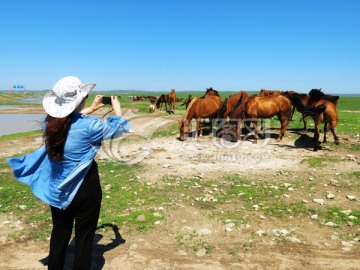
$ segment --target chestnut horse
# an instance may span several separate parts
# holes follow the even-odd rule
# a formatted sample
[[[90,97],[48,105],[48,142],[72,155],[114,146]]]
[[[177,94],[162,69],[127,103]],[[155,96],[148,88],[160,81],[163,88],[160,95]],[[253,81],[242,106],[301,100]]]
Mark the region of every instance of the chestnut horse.
[[[222,103],[222,100],[220,96],[210,95],[203,98],[193,98],[188,107],[183,117],[179,122],[179,127],[180,135],[179,140],[184,141],[190,132],[190,123],[192,119],[196,119],[195,140],[197,137],[199,131],[202,137],[201,119],[206,118],[211,118],[209,119],[215,118],[220,107]],[[212,125],[212,121],[211,122]]]
[[[277,141],[280,141],[283,137],[286,130],[288,126],[289,120],[291,115],[292,105],[291,101],[286,97],[282,95],[275,95],[265,96],[253,95],[241,101],[231,114],[231,123],[235,123],[235,127],[233,131],[235,132],[236,136],[232,136],[232,141],[237,141],[240,134],[240,126],[242,121],[245,121],[249,127],[251,122],[255,131],[255,138],[253,143],[257,143],[259,130],[257,126],[259,118],[271,118],[276,115],[279,119],[281,124],[281,129]],[[244,135],[243,140],[247,139]]]
[[[168,94],[166,96],[167,103],[169,104],[169,111],[173,113],[175,111],[175,107],[176,99],[175,89],[171,89],[171,92]]]

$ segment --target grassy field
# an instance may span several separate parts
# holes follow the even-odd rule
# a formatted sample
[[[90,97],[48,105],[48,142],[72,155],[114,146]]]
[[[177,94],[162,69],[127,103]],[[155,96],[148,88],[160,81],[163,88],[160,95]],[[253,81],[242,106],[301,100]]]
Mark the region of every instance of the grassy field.
[[[288,216],[305,216],[316,214],[328,221],[332,221],[340,226],[350,221],[348,216],[343,213],[341,207],[334,205],[330,205],[323,210],[315,209],[305,204],[297,202],[285,202],[279,198],[289,187],[280,183],[276,188],[270,180],[255,184],[249,179],[242,179],[235,175],[220,179],[204,181],[200,179],[184,179],[180,177],[163,177],[159,176],[158,185],[149,185],[140,180],[136,175],[145,169],[139,165],[130,165],[123,163],[107,161],[99,161],[99,169],[101,173],[103,192],[103,204],[99,223],[115,223],[128,230],[145,232],[151,230],[154,226],[154,222],[166,219],[165,215],[160,211],[163,206],[175,209],[176,200],[180,196],[185,203],[191,203],[195,200],[195,206],[201,209],[212,209],[210,216],[214,219],[224,222],[229,219],[237,220],[237,226],[247,222],[248,212],[254,211],[253,206],[257,205],[270,216],[281,218]],[[1,158],[0,163],[1,178],[0,183],[0,213],[13,216],[29,225],[32,229],[25,232],[29,238],[44,239],[49,237],[51,229],[51,220],[49,207],[34,197],[29,187],[16,181],[6,161]],[[336,130],[338,134],[354,138],[359,135],[360,122],[360,97],[347,97],[340,97],[338,106],[340,120]],[[129,94],[118,92],[105,92],[106,95],[115,94],[121,96],[122,108],[136,108],[145,114],[148,103],[133,102],[128,98]],[[330,158],[319,157],[305,160],[311,168],[327,166],[338,161]],[[19,94],[0,94],[0,105],[20,104],[13,100],[29,97],[29,95]],[[359,190],[360,173],[356,171],[344,176],[351,185],[345,188],[349,190]],[[306,181],[304,176],[291,183],[292,188],[303,185],[302,189],[309,191],[313,190],[315,183]],[[205,190],[215,189],[222,192],[215,192],[217,196],[217,202],[211,203],[201,200]],[[24,136],[41,136],[40,131],[0,137],[1,142],[16,138],[20,139]],[[175,124],[157,132],[153,136],[172,136],[177,129]],[[301,129],[303,125],[298,112],[290,124],[289,129]],[[343,143],[341,147],[356,151],[360,150],[358,144]],[[360,210],[354,209],[351,214],[357,219],[351,221],[357,226],[360,222]],[[187,97],[190,92],[179,92],[178,97]],[[185,109],[179,106],[177,114],[182,115]],[[30,97],[43,96],[43,92],[35,93]],[[204,92],[193,92],[193,96],[200,96]],[[225,99],[230,93],[220,92]],[[313,121],[309,119],[309,127],[313,129]],[[229,209],[226,211],[217,211],[216,208]],[[273,120],[272,125],[278,125],[278,120]],[[139,95],[149,92],[135,92]],[[241,208],[233,207],[241,204]],[[93,92],[92,96],[98,93]],[[15,239],[19,235],[14,235]]]

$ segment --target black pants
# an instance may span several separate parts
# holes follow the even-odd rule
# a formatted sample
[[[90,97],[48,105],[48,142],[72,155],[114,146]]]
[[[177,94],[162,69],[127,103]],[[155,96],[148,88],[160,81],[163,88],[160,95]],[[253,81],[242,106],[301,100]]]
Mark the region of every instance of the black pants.
[[[50,243],[50,249],[48,263],[48,269],[63,269],[68,245],[71,237],[74,222],[75,220],[75,245],[73,269],[91,269],[93,241],[96,229],[100,211],[102,195],[99,176],[96,162],[94,161],[82,184],[72,202],[66,210],[61,210],[55,207],[51,207],[53,226]]]

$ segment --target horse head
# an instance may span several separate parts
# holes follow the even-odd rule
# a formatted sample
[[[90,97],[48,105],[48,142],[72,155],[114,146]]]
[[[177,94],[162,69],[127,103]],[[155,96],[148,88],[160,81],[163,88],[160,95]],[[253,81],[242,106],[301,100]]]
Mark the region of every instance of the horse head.
[[[189,120],[185,119],[183,119],[179,121],[178,125],[180,133],[180,135],[178,139],[181,141],[185,141],[188,136],[190,132],[189,124]]]
[[[309,97],[310,95],[311,102],[316,102],[323,98],[325,94],[321,91],[321,87],[320,89],[312,89],[309,93]]]
[[[219,94],[217,90],[215,90],[211,87],[209,88],[207,88],[205,94],[205,96],[219,96]]]

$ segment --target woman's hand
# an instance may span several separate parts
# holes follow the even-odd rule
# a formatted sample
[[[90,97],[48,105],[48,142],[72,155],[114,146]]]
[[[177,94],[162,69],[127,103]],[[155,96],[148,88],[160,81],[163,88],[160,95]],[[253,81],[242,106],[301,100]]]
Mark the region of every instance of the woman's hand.
[[[111,96],[111,101],[113,110],[115,115],[120,116],[122,116],[121,107],[120,101],[119,101],[117,96]]]
[[[94,112],[100,108],[106,105],[102,103],[102,99],[103,95],[96,95],[92,103],[89,108],[85,108],[80,112],[83,114],[90,114]]]

